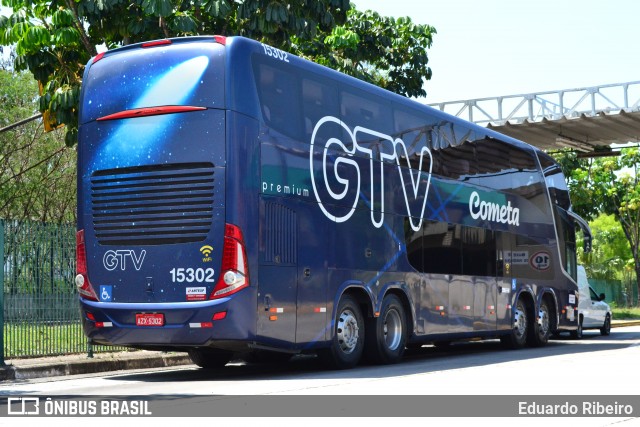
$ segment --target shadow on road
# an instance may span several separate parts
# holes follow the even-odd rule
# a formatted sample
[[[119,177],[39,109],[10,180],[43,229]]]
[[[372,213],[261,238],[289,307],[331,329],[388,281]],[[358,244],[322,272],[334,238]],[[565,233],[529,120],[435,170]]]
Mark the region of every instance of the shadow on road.
[[[294,356],[290,361],[277,363],[247,363],[240,360],[233,361],[223,368],[209,370],[193,367],[178,370],[149,372],[114,375],[110,379],[149,382],[233,381],[287,380],[305,378],[311,379],[354,378],[382,378],[408,374],[409,372],[422,373],[451,370],[562,355],[611,351],[626,348],[637,344],[640,337],[638,333],[620,331],[608,336],[586,334],[582,340],[573,340],[567,337],[550,340],[547,346],[539,348],[526,348],[518,350],[507,350],[496,340],[453,343],[445,348],[428,345],[415,349],[407,349],[404,359],[398,364],[381,366],[364,364],[347,371],[329,371],[315,356],[309,355]],[[479,357],[484,354],[491,354],[492,358]]]

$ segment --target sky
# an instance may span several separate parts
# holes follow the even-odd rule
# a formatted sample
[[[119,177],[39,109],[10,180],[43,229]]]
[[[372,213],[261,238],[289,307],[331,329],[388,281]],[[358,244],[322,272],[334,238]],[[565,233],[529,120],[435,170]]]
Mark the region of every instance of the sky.
[[[431,103],[579,88],[640,80],[640,43],[638,43],[637,20],[640,15],[640,1],[636,0],[351,0],[359,10],[374,10],[385,16],[409,16],[415,23],[426,24],[436,28],[432,47],[428,53],[434,77],[424,85],[428,95],[422,102]]]
[[[638,41],[637,20],[640,15],[640,1],[636,0],[384,0],[352,0],[358,10],[371,9],[385,16],[409,16],[414,23],[429,25],[436,28],[432,48],[428,51],[429,63],[433,73],[432,79],[426,82],[427,99],[422,102],[431,103],[579,88],[640,80],[640,45]]]

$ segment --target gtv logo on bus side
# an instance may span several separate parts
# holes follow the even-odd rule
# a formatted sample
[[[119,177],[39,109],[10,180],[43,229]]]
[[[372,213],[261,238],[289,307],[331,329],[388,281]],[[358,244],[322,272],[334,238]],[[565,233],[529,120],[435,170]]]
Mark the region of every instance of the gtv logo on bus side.
[[[103,257],[103,264],[106,270],[112,271],[118,268],[123,271],[127,269],[128,264],[128,260],[138,272],[141,268],[146,254],[146,250],[142,250],[138,255],[134,250],[108,250]]]
[[[402,186],[407,213],[412,229],[417,232],[421,227],[425,211],[432,170],[432,154],[425,145],[419,150],[419,167],[416,174],[411,167],[407,148],[403,140],[359,126],[352,130],[338,118],[331,116],[325,116],[315,125],[310,142],[310,171],[312,187],[320,208],[327,218],[338,223],[345,222],[353,215],[361,192],[361,172],[359,164],[352,157],[358,152],[369,158],[370,188],[371,205],[370,212],[372,224],[377,228],[382,227],[384,220],[385,163],[394,164],[397,168]],[[319,130],[324,126],[332,126],[340,126],[344,131],[337,131],[336,135],[347,135],[351,141],[346,144],[336,137],[329,138],[323,146],[318,148],[322,151],[322,175],[317,177],[314,171],[314,148]],[[393,153],[379,153],[379,160],[372,149],[358,143],[358,134],[365,134],[371,140],[390,143],[393,148]],[[331,211],[330,200],[323,200],[319,189],[322,185],[332,200],[352,207],[347,213],[341,215]],[[407,192],[407,188],[402,170],[401,158],[406,159],[406,166],[410,172],[411,191]],[[340,192],[334,192],[329,183],[330,174],[342,187]],[[347,178],[338,174],[339,167],[349,167],[354,172]],[[334,159],[329,156],[330,151],[346,153],[348,157],[338,157]],[[379,177],[375,177],[374,164],[380,162]],[[412,212],[412,206],[418,206],[421,212]],[[426,159],[429,171],[422,171]],[[426,181],[422,180],[423,172],[428,172]],[[352,194],[353,200],[345,200],[348,194]],[[381,207],[374,210],[373,206]],[[351,186],[355,187],[350,193]]]

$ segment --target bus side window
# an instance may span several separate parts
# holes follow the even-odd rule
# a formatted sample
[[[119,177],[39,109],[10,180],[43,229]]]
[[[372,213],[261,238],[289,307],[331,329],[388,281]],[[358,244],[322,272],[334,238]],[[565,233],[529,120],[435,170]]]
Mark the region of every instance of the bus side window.
[[[576,247],[575,226],[573,221],[566,212],[565,210],[558,206],[556,206],[554,212],[558,234],[560,249],[560,253],[564,269],[575,281],[577,278],[577,256]]]
[[[510,158],[512,169],[512,184],[513,192],[535,204],[541,210],[548,213],[546,195],[543,178],[538,168],[533,154],[526,151],[518,150],[511,146],[510,151]]]
[[[420,272],[434,274],[459,274],[490,277],[495,276],[497,267],[496,250],[496,233],[487,229],[434,221],[425,221],[421,230],[415,232],[409,228],[408,219],[405,219],[405,238],[408,261],[413,268]]]
[[[448,176],[448,172],[443,158],[441,149],[433,149],[431,150],[433,166],[432,170],[432,174],[440,177],[444,177]]]
[[[423,229],[416,231],[413,230],[410,225],[409,218],[405,218],[404,222],[405,236],[405,241],[408,260],[410,265],[419,272],[424,272],[423,261]]]
[[[510,168],[509,151],[506,144],[494,139],[488,138],[476,140],[476,154],[478,169],[476,177],[471,180],[472,183],[489,188],[503,188],[505,189],[510,187],[511,173]]]
[[[299,102],[300,96],[299,80],[293,72],[269,64],[257,62],[255,67],[255,71],[262,116],[266,124],[273,129],[281,133],[294,138],[300,136],[301,122],[301,118]]]
[[[317,123],[323,118],[329,116],[336,117],[338,114],[337,89],[333,86],[317,80],[304,77],[302,80],[302,92],[304,131],[307,140],[309,140]]]
[[[463,264],[463,274],[477,276],[496,276],[496,245],[495,234],[492,230],[476,227],[462,226],[462,242]]]
[[[425,222],[423,240],[423,268],[425,273],[446,274],[462,274],[462,242],[460,225],[448,224],[444,222],[430,222]]]
[[[392,117],[389,113],[391,106],[382,99],[378,99],[357,90],[351,89],[347,90],[343,88],[340,92],[340,117],[351,130],[358,126],[389,136],[393,134],[392,121]],[[377,138],[371,135],[366,132],[362,132],[362,134],[358,135],[359,143],[376,145],[382,143],[378,149],[387,153],[391,153],[393,149],[387,141],[378,141]]]

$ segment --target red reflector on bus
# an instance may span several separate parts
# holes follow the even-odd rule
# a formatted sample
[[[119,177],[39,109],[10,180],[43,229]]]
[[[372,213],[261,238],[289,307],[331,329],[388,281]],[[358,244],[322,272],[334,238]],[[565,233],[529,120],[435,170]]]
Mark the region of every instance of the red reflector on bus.
[[[223,36],[218,35],[214,36],[215,41],[220,44],[225,45],[226,45],[226,37],[224,36]]]
[[[95,322],[96,320],[94,315],[90,312],[86,312],[86,317],[90,320]]]
[[[142,44],[142,48],[146,48],[164,45],[168,45],[172,44],[171,40],[165,39],[161,39],[163,40],[158,40],[145,43]]]
[[[209,328],[213,327],[213,323],[211,322],[202,322],[198,323],[189,323],[189,326],[192,328]]]
[[[186,106],[162,106],[158,107],[147,107],[123,111],[98,118],[97,121],[101,121],[122,119],[140,117],[159,115],[176,113],[198,111],[206,110],[206,107]]]
[[[94,64],[103,58],[106,52],[101,52],[103,53],[100,53],[94,57],[92,64]]]
[[[222,312],[218,312],[213,315],[212,320],[217,321],[217,320],[221,320],[225,318],[227,313],[228,312],[224,311]]]
[[[99,328],[113,327],[113,323],[111,322],[97,322],[96,321],[95,326]]]

